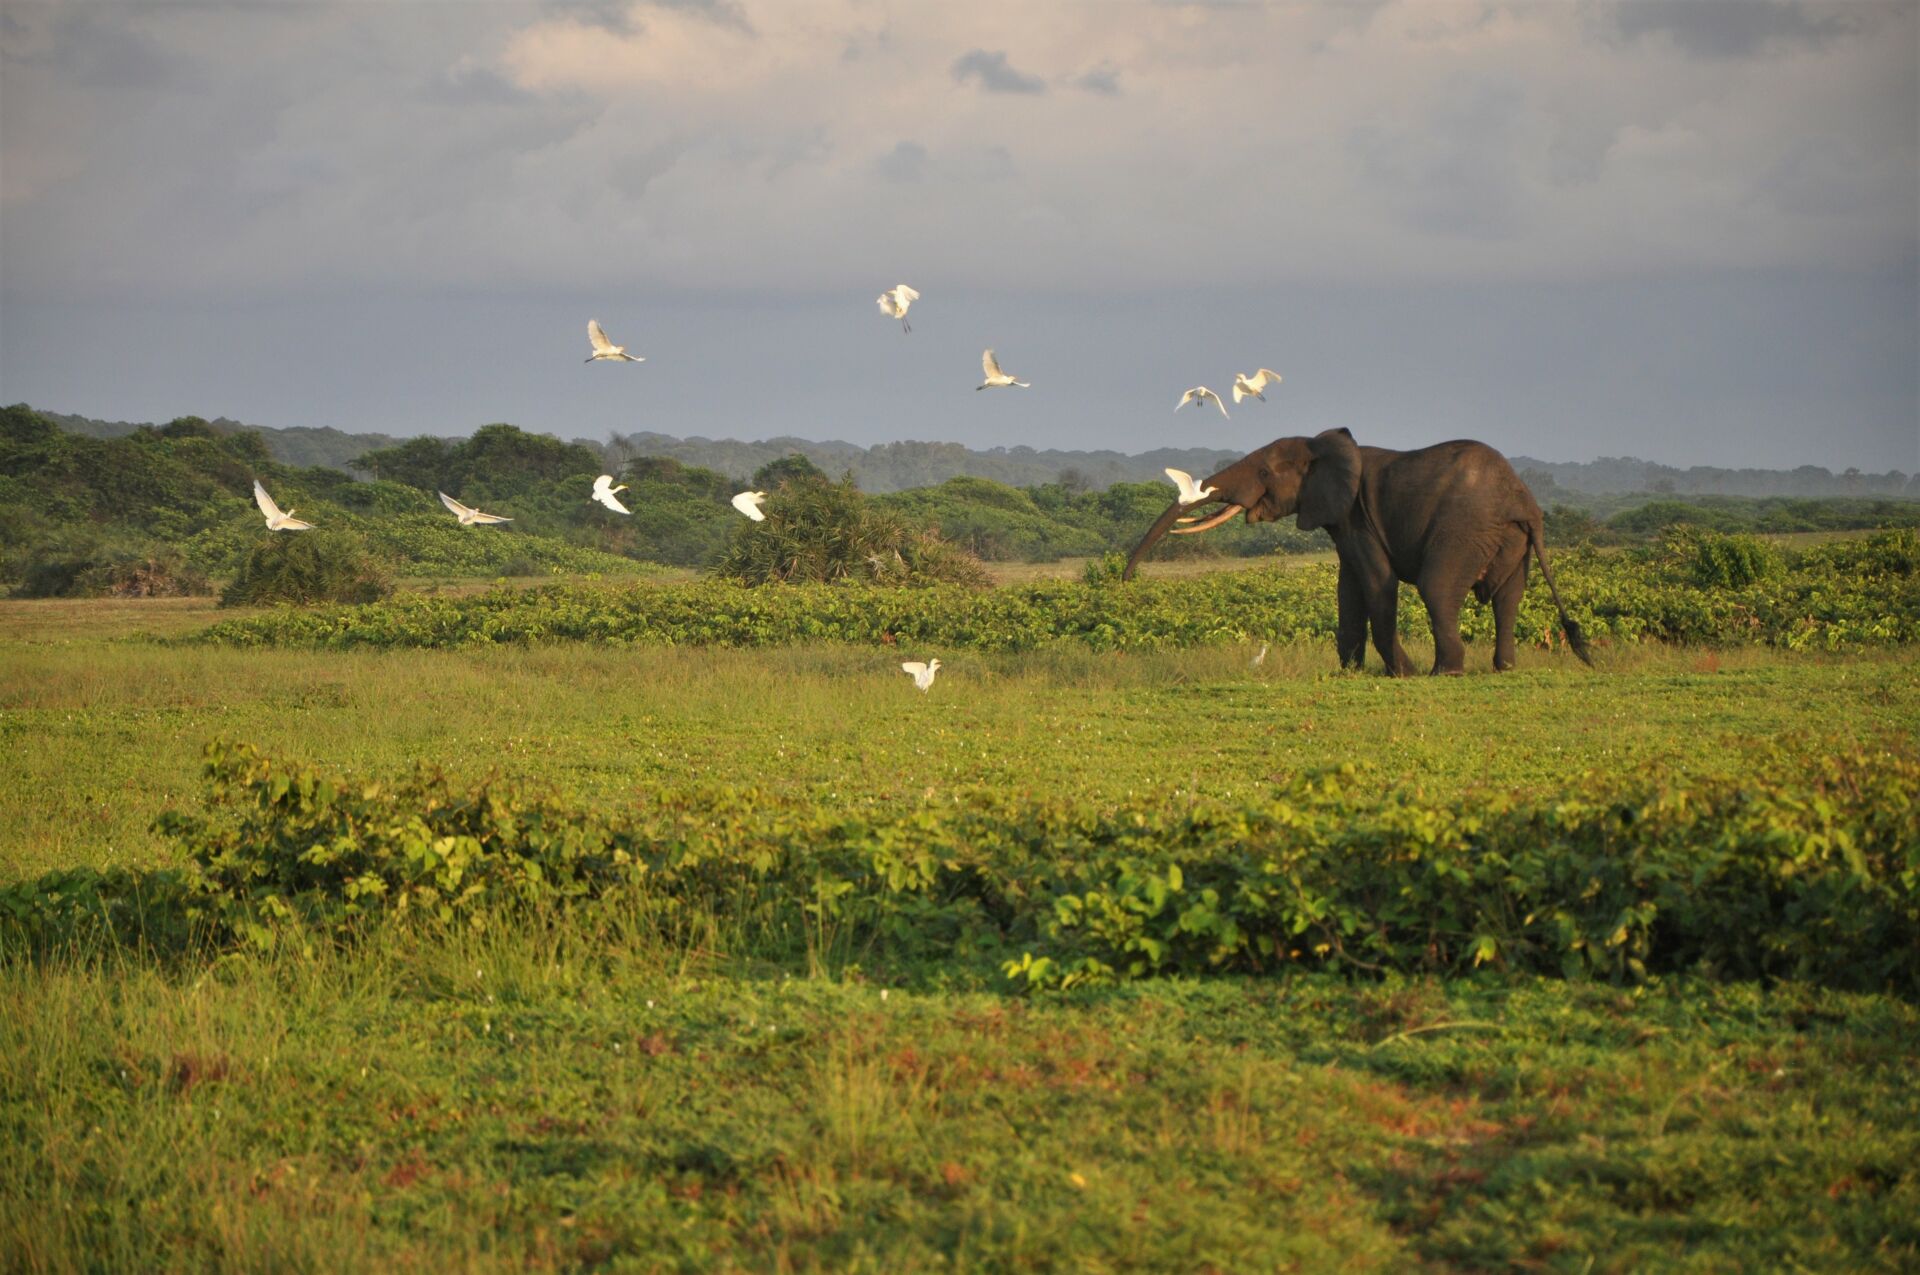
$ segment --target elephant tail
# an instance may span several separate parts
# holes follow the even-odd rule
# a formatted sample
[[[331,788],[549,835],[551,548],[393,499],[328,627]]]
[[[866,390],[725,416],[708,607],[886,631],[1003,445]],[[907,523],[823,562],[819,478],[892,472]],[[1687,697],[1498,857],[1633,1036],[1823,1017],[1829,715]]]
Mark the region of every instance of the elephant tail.
[[[1589,668],[1593,664],[1583,632],[1578,623],[1569,616],[1557,589],[1544,549],[1541,525],[1537,520],[1526,525],[1528,538],[1557,610],[1569,647]]]

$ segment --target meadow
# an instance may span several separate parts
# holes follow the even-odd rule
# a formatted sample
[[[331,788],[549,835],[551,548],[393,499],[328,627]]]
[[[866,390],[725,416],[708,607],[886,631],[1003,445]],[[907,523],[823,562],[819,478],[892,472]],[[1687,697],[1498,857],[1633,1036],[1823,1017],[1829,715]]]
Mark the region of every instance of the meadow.
[[[310,612],[221,613],[196,600],[0,603],[0,889],[11,907],[51,873],[202,874],[195,933],[176,944],[117,925],[46,932],[0,915],[0,1138],[17,1168],[0,1185],[0,1252],[12,1269],[903,1270],[1907,1269],[1920,1259],[1920,1025],[1912,789],[1920,670],[1904,632],[1912,586],[1883,587],[1879,618],[1834,592],[1830,574],[1798,595],[1791,578],[1757,586],[1774,598],[1819,597],[1850,638],[1797,650],[1747,623],[1709,642],[1616,641],[1590,670],[1535,638],[1514,673],[1399,682],[1335,669],[1330,642],[1231,633],[1132,644],[785,640],[737,645],[520,639],[431,646],[306,640]],[[1202,891],[1301,841],[1319,859],[1287,869],[1335,905],[1278,960],[1198,926]],[[1544,920],[1496,914],[1520,896],[1551,898],[1604,960],[1566,967]],[[1268,573],[1181,573],[1159,586],[1262,595]],[[459,881],[437,820],[486,821]],[[946,663],[931,693],[917,694],[896,664],[938,653]],[[1051,954],[1073,979],[1010,974],[1022,954]],[[546,593],[443,592],[484,610]],[[1408,939],[1426,914],[1482,928]],[[430,801],[408,786],[417,762],[445,774]],[[324,840],[356,864],[334,874],[309,851]],[[349,915],[338,883],[382,881]],[[558,586],[589,611],[609,586]],[[1821,961],[1855,943],[1881,963]],[[269,641],[207,640],[216,622]],[[520,893],[457,902],[469,884]],[[1047,598],[1099,586],[1035,582]]]

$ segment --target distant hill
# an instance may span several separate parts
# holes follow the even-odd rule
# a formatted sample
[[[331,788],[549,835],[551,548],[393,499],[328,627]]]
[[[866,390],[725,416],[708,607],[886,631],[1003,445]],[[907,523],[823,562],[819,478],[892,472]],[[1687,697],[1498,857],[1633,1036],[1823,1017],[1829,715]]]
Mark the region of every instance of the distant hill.
[[[638,456],[657,456],[742,479],[780,458],[797,452],[833,476],[851,471],[863,490],[879,494],[937,485],[955,477],[984,478],[1018,488],[1061,482],[1089,490],[1102,490],[1120,482],[1164,482],[1163,470],[1170,466],[1203,476],[1236,458],[1239,453],[1216,449],[1165,448],[1138,454],[1017,447],[974,449],[955,443],[907,441],[865,446],[837,440],[815,441],[782,435],[754,442],[642,432],[603,440],[570,440],[600,454],[610,471]],[[1517,455],[1511,458],[1543,503],[1583,504],[1582,497],[1635,493],[1799,498],[1882,497],[1920,499],[1920,476],[1897,471],[1875,474],[1803,466],[1790,470],[1697,466],[1684,469],[1627,457],[1575,462],[1548,461]],[[327,427],[274,427],[251,425],[222,417],[207,422],[218,434],[250,430],[261,435],[273,460],[293,467],[323,466],[355,473],[349,462],[370,451],[392,447],[403,440],[388,434],[347,432]],[[102,439],[133,433],[140,425],[43,412],[68,431]]]
[[[348,462],[368,451],[392,446],[402,440],[383,433],[350,433],[329,427],[272,427],[251,425],[220,416],[206,422],[218,435],[250,431],[260,434],[266,442],[270,456],[279,463],[294,467],[322,466],[354,473]],[[95,438],[112,438],[130,435],[150,422],[103,421],[79,416],[42,411],[42,415],[56,422],[65,431]]]

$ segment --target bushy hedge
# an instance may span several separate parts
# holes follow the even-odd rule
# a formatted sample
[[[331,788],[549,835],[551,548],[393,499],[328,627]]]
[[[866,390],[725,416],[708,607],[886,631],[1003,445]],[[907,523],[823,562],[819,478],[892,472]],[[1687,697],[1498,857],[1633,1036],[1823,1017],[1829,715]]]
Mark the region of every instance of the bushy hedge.
[[[361,603],[376,601],[391,594],[393,584],[383,564],[371,552],[363,539],[350,531],[322,530],[270,533],[260,537],[237,575],[221,595],[222,606],[323,603],[328,602]]]
[[[910,522],[899,513],[874,504],[849,481],[836,483],[805,474],[781,483],[764,506],[765,519],[739,526],[715,565],[715,574],[745,585],[856,582],[889,585],[951,584],[977,588],[989,583],[983,567],[971,553]]]
[[[26,555],[18,570],[19,580],[14,595],[31,598],[74,597],[174,597],[211,595],[213,584],[174,545],[82,535],[41,544]]]
[[[555,585],[453,598],[405,596],[371,607],[317,610],[230,620],[206,630],[205,639],[231,645],[431,647],[569,640],[635,644],[761,646],[813,641],[880,642],[888,637],[930,648],[1020,651],[1067,640],[1100,649],[1154,649],[1248,640],[1331,639],[1336,622],[1335,569],[1331,564],[1131,582],[1054,581],[977,591],[950,587],[903,589],[849,584],[750,589],[719,581],[666,587]],[[1691,559],[1653,550],[1634,556],[1571,553],[1557,559],[1561,592],[1591,641],[1744,644],[1833,650],[1920,640],[1920,579],[1910,568],[1920,552],[1913,532],[1888,532],[1863,542],[1837,542],[1798,554],[1790,568],[1740,588],[1697,584]],[[1524,643],[1555,640],[1559,625],[1546,590],[1536,580],[1522,605],[1516,630]],[[1470,602],[1461,619],[1468,641],[1489,644],[1494,632],[1490,608]],[[1398,615],[1404,635],[1425,635],[1427,617],[1408,589]]]
[[[461,788],[428,768],[389,782],[351,779],[219,743],[207,749],[208,811],[161,818],[189,866],[147,878],[60,873],[0,890],[0,941],[10,953],[41,952],[110,934],[158,948],[188,934],[213,947],[346,940],[374,923],[489,924],[529,906],[551,911],[612,899],[661,918],[718,919],[774,960],[798,954],[808,933],[839,928],[882,958],[941,962],[973,956],[1032,986],[1176,973],[1259,972],[1326,965],[1358,971],[1463,971],[1477,966],[1629,981],[1670,970],[1809,979],[1858,988],[1920,991],[1920,753],[1853,749],[1828,758],[1777,758],[1748,778],[1671,783],[1645,777],[1585,781],[1561,796],[1476,795],[1433,803],[1402,789],[1384,798],[1365,791],[1350,768],[1295,778],[1254,803],[1100,805],[982,795],[904,815],[846,812],[748,793],[662,793],[630,810],[491,781]]]

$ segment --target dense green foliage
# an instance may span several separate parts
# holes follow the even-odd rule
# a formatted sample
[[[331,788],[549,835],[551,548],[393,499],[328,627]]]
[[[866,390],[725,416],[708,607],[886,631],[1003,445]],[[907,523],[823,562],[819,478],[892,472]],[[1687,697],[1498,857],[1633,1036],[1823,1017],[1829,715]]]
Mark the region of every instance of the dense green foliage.
[[[794,960],[822,927],[889,964],[1005,958],[1006,975],[1034,985],[1333,963],[1364,971],[1461,972],[1488,963],[1519,971],[1639,980],[1659,970],[1810,979],[1855,988],[1920,992],[1920,755],[1879,751],[1787,760],[1736,781],[1598,783],[1544,800],[1481,794],[1458,804],[1348,790],[1353,768],[1296,778],[1255,804],[1102,807],[1065,798],[1034,804],[983,796],[899,818],[780,803],[756,792],[658,793],[637,809],[617,812],[492,780],[463,791],[424,767],[399,780],[362,782],[219,743],[208,748],[209,814],[165,816],[188,867],[147,880],[62,873],[0,892],[10,950],[47,950],[87,926],[140,919],[168,899],[188,910],[159,931],[178,935],[197,914],[209,942],[272,946],[283,922],[305,936],[355,934],[371,919],[413,916],[479,925],[505,908],[619,898],[666,921],[707,916]]]
[[[99,533],[80,533],[58,537],[34,547],[19,565],[18,596],[30,598],[75,597],[180,597],[212,594],[212,583],[176,547]]]
[[[331,468],[287,469],[268,460],[260,435],[250,432],[223,433],[192,416],[120,437],[98,439],[67,433],[28,408],[0,408],[0,584],[22,585],[32,575],[36,594],[49,592],[64,578],[66,592],[120,591],[110,580],[143,574],[115,564],[167,564],[184,555],[178,578],[235,574],[260,542],[263,528],[250,491],[256,477],[267,483],[280,503],[325,530],[358,533],[395,572],[418,575],[532,575],[556,571],[630,573],[637,569],[630,559],[589,547],[590,531],[546,536],[515,526],[512,530],[460,528],[430,492],[387,481],[361,482]],[[547,485],[543,498],[591,523],[599,507],[587,502],[591,474]],[[518,438],[539,438],[503,427]]]
[[[404,597],[375,607],[271,615],[226,621],[206,631],[208,640],[239,645],[440,646],[567,639],[627,643],[773,645],[803,641],[910,642],[933,648],[1018,651],[1067,640],[1103,650],[1176,647],[1231,641],[1332,637],[1336,613],[1334,567],[1307,566],[1117,584],[1057,581],[980,591],[951,588],[910,590],[848,585],[755,591],[717,582],[638,588],[556,585],[458,598]],[[1687,540],[1684,552],[1665,544],[1635,556],[1562,554],[1557,568],[1563,597],[1591,640],[1748,644],[1827,650],[1920,641],[1920,579],[1912,571],[1916,540],[1913,532],[1888,532],[1862,541],[1813,546],[1794,555],[1791,569],[1741,587],[1705,587],[1698,582],[1701,554],[1718,552],[1712,540]],[[1522,642],[1553,642],[1559,626],[1546,590],[1534,587],[1521,608],[1516,632]],[[1470,602],[1461,623],[1469,642],[1491,641],[1492,611]],[[1400,630],[1411,637],[1425,632],[1425,612],[1410,598],[1399,609]]]
[[[319,529],[303,532],[267,533],[261,537],[221,596],[223,606],[334,603],[363,603],[381,600],[392,592],[392,581],[378,559],[370,552],[363,538],[349,531]]]
[[[850,481],[836,482],[791,466],[763,471],[755,479],[762,481],[780,480],[763,506],[765,517],[737,531],[715,567],[716,575],[745,585],[859,582],[881,585],[927,585],[941,583],[974,588],[987,584],[986,572],[972,555],[893,511],[875,505]]]

